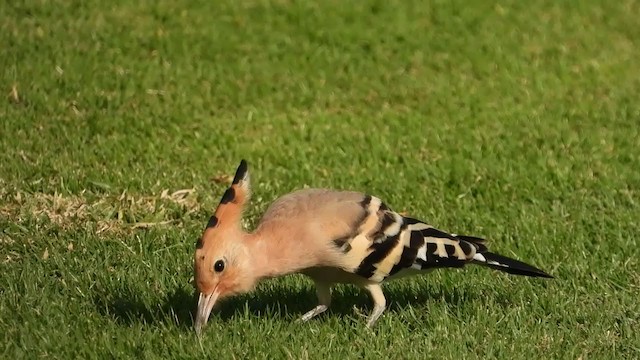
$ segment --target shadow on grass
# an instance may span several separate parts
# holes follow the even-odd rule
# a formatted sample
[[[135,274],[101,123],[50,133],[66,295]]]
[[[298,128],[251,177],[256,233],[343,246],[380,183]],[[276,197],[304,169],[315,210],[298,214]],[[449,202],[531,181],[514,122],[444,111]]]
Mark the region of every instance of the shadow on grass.
[[[184,329],[193,329],[197,296],[194,290],[189,288],[179,288],[168,294],[163,298],[153,300],[150,291],[144,291],[124,285],[122,288],[109,291],[102,291],[102,296],[96,296],[94,301],[97,309],[103,316],[107,316],[124,325],[141,324],[153,325],[172,324]],[[315,291],[311,285],[300,288],[285,284],[279,281],[270,281],[267,286],[261,286],[254,292],[221,301],[210,315],[226,322],[235,317],[249,315],[258,317],[265,316],[293,321],[316,305]],[[422,289],[395,286],[385,290],[389,304],[387,312],[399,311],[409,305],[419,306],[429,302],[444,302],[453,307],[458,307],[482,298],[482,294],[475,288],[463,288],[445,289],[441,287],[429,287]],[[371,300],[366,292],[356,287],[340,285],[336,287],[333,298],[333,303],[326,316],[342,318],[351,318],[357,313],[368,314],[372,307]]]
[[[193,328],[197,300],[197,295],[194,289],[188,288],[179,288],[163,297],[155,297],[151,290],[145,290],[123,284],[118,287],[110,289],[101,289],[97,291],[94,300],[95,307],[101,315],[112,318],[117,322],[124,325],[141,324],[153,325],[162,324],[174,324],[181,328]],[[315,292],[311,287],[298,291],[292,291],[291,287],[276,282],[265,286],[259,287],[256,291],[220,301],[216,306],[211,315],[225,321],[237,316],[243,316],[247,311],[253,316],[263,316],[267,314],[271,317],[287,318],[294,314],[305,312],[315,305]]]
[[[113,318],[117,322],[125,325],[140,324],[154,324],[163,323],[167,324],[172,323],[177,325],[182,328],[187,328],[192,326],[192,310],[195,299],[193,293],[183,288],[179,288],[168,294],[160,301],[154,302],[149,299],[151,291],[145,292],[135,290],[129,287],[123,287],[109,292],[105,290],[100,292],[94,299],[94,303],[98,311],[101,315]]]

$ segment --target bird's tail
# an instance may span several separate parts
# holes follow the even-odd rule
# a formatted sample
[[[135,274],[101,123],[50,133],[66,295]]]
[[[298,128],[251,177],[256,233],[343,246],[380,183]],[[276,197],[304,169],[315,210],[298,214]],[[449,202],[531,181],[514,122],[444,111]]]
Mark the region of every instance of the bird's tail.
[[[505,256],[485,251],[487,252],[477,252],[473,258],[473,262],[479,265],[485,266],[511,274],[528,276],[533,277],[554,278],[542,270],[517,260],[509,258]]]
[[[472,263],[488,267],[508,273],[518,275],[534,277],[553,278],[553,277],[542,270],[517,260],[501,255],[489,252],[485,244],[486,240],[477,237],[461,235],[454,235],[459,239],[474,244],[476,248],[476,253],[473,257]]]

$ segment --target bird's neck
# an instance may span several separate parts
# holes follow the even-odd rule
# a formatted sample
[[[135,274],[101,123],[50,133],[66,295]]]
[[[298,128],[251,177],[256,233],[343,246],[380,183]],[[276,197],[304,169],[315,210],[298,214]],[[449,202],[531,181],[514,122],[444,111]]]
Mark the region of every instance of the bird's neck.
[[[271,237],[256,233],[247,235],[245,243],[248,251],[252,259],[253,271],[257,280],[276,277],[294,273],[309,266],[306,262],[307,257],[301,248],[287,239],[282,239],[275,237]]]

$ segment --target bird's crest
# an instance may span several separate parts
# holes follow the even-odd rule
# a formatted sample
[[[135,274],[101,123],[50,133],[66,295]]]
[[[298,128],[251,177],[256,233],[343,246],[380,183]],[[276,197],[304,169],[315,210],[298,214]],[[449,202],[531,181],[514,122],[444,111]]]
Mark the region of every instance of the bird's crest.
[[[240,225],[243,209],[250,196],[250,179],[247,161],[242,159],[237,169],[231,185],[224,193],[215,212],[208,221],[205,231],[214,228],[226,228]]]

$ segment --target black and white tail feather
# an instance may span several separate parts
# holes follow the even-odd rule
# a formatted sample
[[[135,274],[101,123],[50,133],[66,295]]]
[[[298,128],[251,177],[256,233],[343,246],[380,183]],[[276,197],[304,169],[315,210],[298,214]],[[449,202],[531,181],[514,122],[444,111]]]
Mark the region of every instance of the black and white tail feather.
[[[495,253],[489,252],[485,244],[486,240],[481,238],[470,236],[453,234],[451,235],[462,241],[473,243],[477,248],[476,253],[473,257],[471,262],[477,264],[505,272],[510,274],[534,277],[554,278],[552,276],[537,268],[520,261]]]
[[[517,260],[501,255],[489,252],[477,253],[473,259],[473,263],[499,270],[510,274],[534,277],[552,278],[554,277],[537,268]]]

